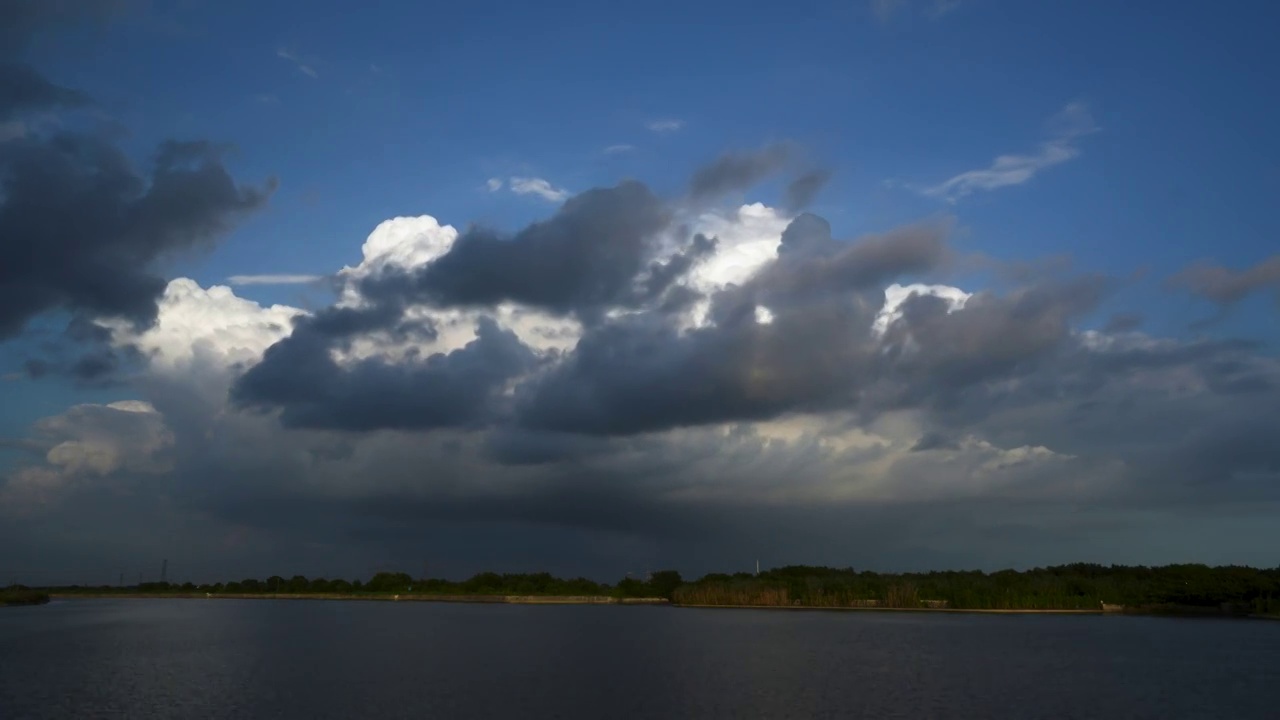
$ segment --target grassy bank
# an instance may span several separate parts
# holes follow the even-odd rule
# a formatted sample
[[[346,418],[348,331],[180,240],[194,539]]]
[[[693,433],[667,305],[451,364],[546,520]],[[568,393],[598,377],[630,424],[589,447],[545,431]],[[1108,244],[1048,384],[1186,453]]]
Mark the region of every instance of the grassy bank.
[[[25,588],[8,588],[4,589],[0,589],[0,606],[10,606],[37,605],[46,603],[50,600],[50,596],[45,593]]]

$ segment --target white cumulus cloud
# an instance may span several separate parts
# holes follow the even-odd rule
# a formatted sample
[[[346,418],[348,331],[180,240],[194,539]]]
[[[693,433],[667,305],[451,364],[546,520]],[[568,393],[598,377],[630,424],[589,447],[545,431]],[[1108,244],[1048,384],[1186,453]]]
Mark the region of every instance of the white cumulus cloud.
[[[535,195],[551,202],[560,202],[572,195],[568,190],[556,187],[543,178],[531,177],[511,177],[509,183],[511,191],[519,195]]]
[[[901,306],[914,295],[925,295],[939,297],[947,302],[949,313],[963,308],[971,294],[953,286],[914,283],[905,286],[895,283],[885,289],[885,302],[875,319],[872,326],[873,333],[878,336],[883,336],[891,325],[902,317]]]
[[[214,286],[206,289],[187,277],[170,281],[160,301],[157,322],[139,335],[126,323],[98,322],[112,330],[115,344],[135,346],[148,357],[151,370],[172,373],[188,371],[197,360],[219,367],[228,367],[236,363],[256,361],[269,346],[290,333],[294,317],[305,313],[300,309],[282,305],[262,306],[255,302],[238,297],[228,286]]]

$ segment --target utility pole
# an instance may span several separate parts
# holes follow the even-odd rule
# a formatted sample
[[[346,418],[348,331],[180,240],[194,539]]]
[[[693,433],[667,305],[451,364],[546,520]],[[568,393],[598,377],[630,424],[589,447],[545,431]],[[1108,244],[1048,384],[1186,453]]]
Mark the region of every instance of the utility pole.
[[[167,558],[162,560],[162,566],[160,576],[160,583],[167,583]]]
[[[756,562],[755,575],[758,576],[760,572],[759,561],[757,558]]]
[[[119,578],[118,585],[119,587],[123,588],[124,584],[124,573],[122,570],[119,574]]]

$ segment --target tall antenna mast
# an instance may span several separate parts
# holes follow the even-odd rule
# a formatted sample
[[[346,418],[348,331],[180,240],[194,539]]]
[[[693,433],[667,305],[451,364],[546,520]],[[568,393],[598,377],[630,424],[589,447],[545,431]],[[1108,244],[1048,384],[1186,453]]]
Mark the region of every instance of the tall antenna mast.
[[[760,572],[759,561],[757,558],[756,562],[756,566],[755,575],[758,576]]]
[[[162,566],[160,576],[160,583],[167,583],[167,558],[162,560]]]

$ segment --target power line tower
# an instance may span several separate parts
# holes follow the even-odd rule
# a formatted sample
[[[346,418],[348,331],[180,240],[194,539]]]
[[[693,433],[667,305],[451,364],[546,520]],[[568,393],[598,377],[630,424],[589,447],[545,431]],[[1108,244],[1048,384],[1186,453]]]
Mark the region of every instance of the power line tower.
[[[167,558],[162,560],[162,565],[160,575],[160,583],[167,583]]]

